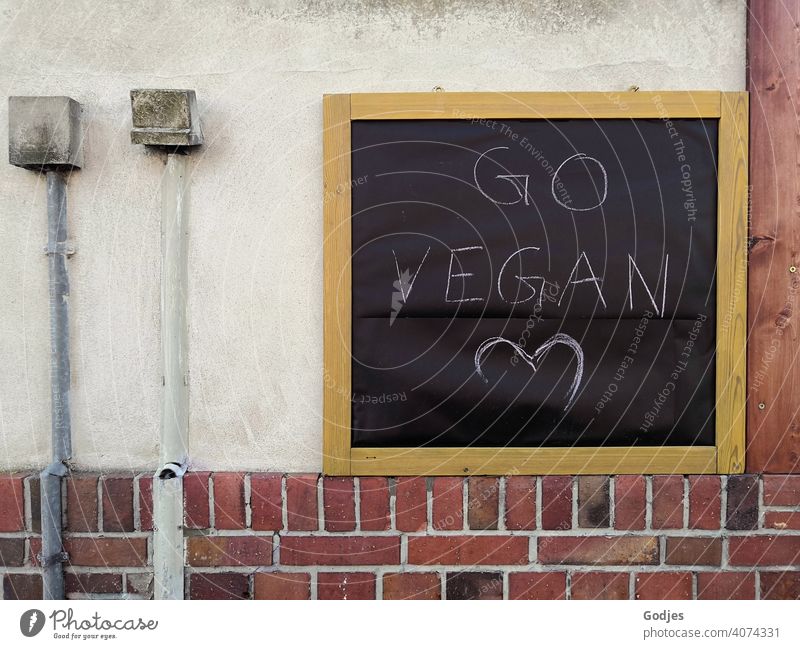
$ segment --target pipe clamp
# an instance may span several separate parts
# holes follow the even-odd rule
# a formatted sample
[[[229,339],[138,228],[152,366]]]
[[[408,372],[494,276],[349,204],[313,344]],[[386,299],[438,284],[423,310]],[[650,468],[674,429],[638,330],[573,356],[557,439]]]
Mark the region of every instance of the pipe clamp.
[[[41,554],[37,554],[37,559],[41,566],[41,567],[46,568],[55,565],[67,562],[69,560],[69,556],[67,552],[63,551],[54,554],[46,558]]]
[[[43,247],[43,251],[45,255],[58,254],[62,254],[69,257],[76,253],[76,247],[73,241],[67,241],[65,242],[61,242],[54,244],[48,244]]]

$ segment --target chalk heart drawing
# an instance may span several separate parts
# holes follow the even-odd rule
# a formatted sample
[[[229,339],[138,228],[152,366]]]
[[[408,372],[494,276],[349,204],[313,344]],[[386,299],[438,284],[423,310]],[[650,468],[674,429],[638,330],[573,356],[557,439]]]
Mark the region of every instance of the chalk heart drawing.
[[[489,338],[480,345],[476,351],[474,359],[476,373],[482,378],[484,382],[489,383],[481,368],[482,360],[486,353],[498,344],[506,344],[512,347],[529,366],[536,372],[543,359],[552,347],[559,344],[564,345],[572,350],[577,361],[575,373],[572,383],[568,391],[568,400],[564,410],[568,410],[574,402],[581,383],[584,363],[584,355],[581,347],[577,341],[569,335],[558,333],[546,340],[530,355],[525,352],[521,346],[503,337],[497,337]]]

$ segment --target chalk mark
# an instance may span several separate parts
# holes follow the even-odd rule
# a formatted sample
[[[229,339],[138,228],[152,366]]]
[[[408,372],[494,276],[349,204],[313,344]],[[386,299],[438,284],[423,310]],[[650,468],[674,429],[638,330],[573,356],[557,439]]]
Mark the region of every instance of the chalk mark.
[[[558,333],[549,338],[536,349],[532,355],[527,354],[521,346],[503,337],[497,337],[489,338],[480,345],[476,351],[474,361],[476,372],[486,384],[488,380],[482,370],[481,364],[484,355],[494,346],[503,343],[510,345],[532,369],[534,373],[538,371],[539,365],[551,348],[558,344],[562,344],[570,348],[574,353],[577,363],[575,374],[567,394],[568,398],[564,411],[568,410],[574,402],[582,379],[584,363],[584,357],[582,349],[578,342],[569,335]]]
[[[525,174],[501,174],[495,175],[495,179],[507,181],[516,191],[519,197],[514,201],[504,201],[495,199],[486,192],[481,186],[478,176],[478,166],[483,158],[492,152],[498,150],[509,150],[508,146],[499,146],[488,150],[481,154],[476,161],[473,170],[473,175],[475,186],[482,195],[494,203],[500,205],[515,205],[524,200],[525,206],[529,205],[528,199],[529,175]],[[519,181],[524,178],[524,183]]]
[[[426,252],[416,271],[412,276],[409,268],[401,272],[398,263],[396,252],[392,248],[398,280],[393,283],[393,288],[391,308],[390,319],[389,325],[392,326],[401,309],[405,305],[412,290],[417,277],[431,249],[429,246]]]
[[[577,153],[563,161],[559,166],[553,176],[551,184],[551,192],[554,199],[559,205],[571,211],[589,211],[601,206],[606,201],[608,190],[608,179],[606,170],[600,161],[583,153]],[[576,159],[582,162],[591,161],[597,164],[603,175],[604,188],[602,197],[598,203],[589,207],[572,207],[558,199],[556,192],[556,183],[559,178],[559,173],[566,164]]]

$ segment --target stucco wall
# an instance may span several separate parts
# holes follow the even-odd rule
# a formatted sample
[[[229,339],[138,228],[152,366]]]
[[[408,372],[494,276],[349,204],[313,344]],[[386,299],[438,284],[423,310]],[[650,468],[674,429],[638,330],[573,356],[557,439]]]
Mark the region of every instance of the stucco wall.
[[[159,413],[159,187],[163,158],[129,143],[131,87],[190,87],[197,91],[207,145],[194,156],[190,252],[190,343],[191,455],[197,468],[301,471],[321,468],[322,330],[321,95],[330,92],[460,90],[624,90],[633,83],[644,89],[744,89],[745,79],[745,9],[743,0],[563,0],[519,2],[379,1],[344,2],[184,1],[163,2],[4,0],[0,6],[0,89],[3,95],[67,94],[84,104],[86,166],[69,181],[70,229],[79,251],[71,260],[74,460],[78,468],[152,468],[156,462]],[[0,467],[34,467],[49,457],[48,334],[45,199],[43,182],[37,175],[2,163],[0,173]],[[7,140],[7,102],[0,102],[0,143]]]

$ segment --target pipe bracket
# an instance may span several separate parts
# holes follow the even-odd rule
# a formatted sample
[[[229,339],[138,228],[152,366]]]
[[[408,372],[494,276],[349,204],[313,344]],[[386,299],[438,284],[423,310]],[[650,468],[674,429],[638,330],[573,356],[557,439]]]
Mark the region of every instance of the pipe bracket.
[[[69,556],[67,552],[62,551],[45,558],[42,554],[37,554],[37,559],[41,567],[45,568],[63,563],[69,561]]]
[[[45,255],[58,254],[62,254],[69,257],[75,254],[77,250],[74,242],[70,241],[60,242],[53,244],[49,243],[42,248]]]
[[[182,477],[186,472],[188,467],[184,463],[174,462],[167,462],[157,472],[155,477],[161,480],[165,480]]]

